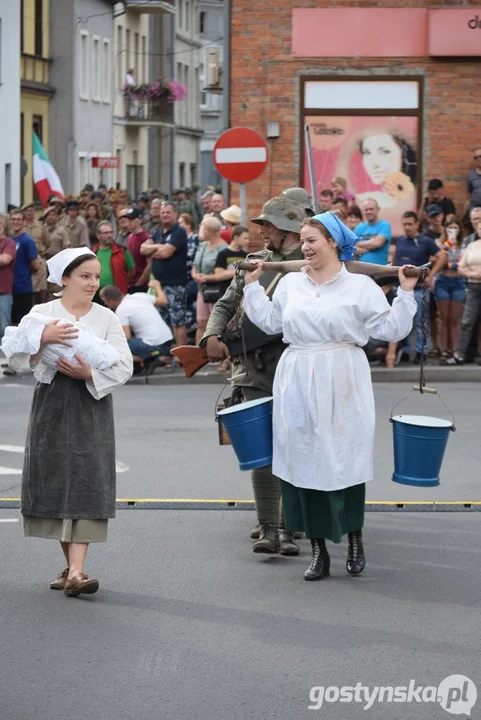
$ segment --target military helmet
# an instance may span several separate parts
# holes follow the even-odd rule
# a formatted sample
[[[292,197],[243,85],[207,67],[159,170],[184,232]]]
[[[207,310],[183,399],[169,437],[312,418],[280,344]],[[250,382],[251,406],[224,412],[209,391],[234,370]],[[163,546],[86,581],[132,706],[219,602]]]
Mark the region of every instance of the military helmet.
[[[302,221],[306,218],[306,214],[302,206],[298,203],[288,198],[281,196],[273,197],[263,205],[260,215],[251,221],[261,225],[265,220],[271,223],[278,229],[287,232],[300,233]]]
[[[282,195],[287,198],[301,205],[305,210],[308,215],[314,215],[314,209],[312,205],[312,201],[310,196],[304,188],[300,187],[291,187],[283,191]]]

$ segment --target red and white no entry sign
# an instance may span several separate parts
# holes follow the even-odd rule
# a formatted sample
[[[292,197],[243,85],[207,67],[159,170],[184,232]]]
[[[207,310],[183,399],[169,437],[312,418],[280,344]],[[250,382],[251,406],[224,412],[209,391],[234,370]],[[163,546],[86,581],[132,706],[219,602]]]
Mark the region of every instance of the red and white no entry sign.
[[[238,127],[230,129],[223,133],[215,144],[213,152],[214,164],[221,176],[234,183],[249,183],[259,177],[267,166],[268,159],[267,144],[260,134],[251,129]]]

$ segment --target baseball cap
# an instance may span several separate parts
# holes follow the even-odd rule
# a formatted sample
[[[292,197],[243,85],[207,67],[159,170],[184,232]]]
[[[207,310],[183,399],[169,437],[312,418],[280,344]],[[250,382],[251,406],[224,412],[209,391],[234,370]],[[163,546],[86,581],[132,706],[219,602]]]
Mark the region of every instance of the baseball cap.
[[[130,219],[134,219],[143,218],[143,212],[138,208],[130,208],[126,216]]]
[[[444,213],[443,212],[442,208],[438,205],[436,204],[432,204],[427,207],[426,213],[428,217],[434,216],[440,214]]]

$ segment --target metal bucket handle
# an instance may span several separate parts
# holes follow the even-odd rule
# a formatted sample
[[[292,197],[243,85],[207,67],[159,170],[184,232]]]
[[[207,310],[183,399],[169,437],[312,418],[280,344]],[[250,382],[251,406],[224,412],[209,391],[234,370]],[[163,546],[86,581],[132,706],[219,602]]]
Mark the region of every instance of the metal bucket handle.
[[[446,404],[442,398],[440,394],[436,388],[428,387],[424,385],[414,385],[409,393],[406,395],[392,408],[389,420],[392,424],[393,420],[393,414],[396,408],[400,405],[414,392],[419,392],[422,394],[426,393],[428,394],[437,395],[439,399],[451,417],[452,421],[452,426],[450,429],[452,432],[456,431],[456,423],[455,416]]]

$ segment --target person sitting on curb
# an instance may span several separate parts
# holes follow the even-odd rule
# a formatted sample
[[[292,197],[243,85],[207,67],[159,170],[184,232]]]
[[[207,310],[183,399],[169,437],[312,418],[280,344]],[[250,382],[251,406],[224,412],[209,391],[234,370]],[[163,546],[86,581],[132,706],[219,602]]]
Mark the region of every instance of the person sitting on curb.
[[[165,364],[164,358],[170,359],[170,346],[173,336],[171,331],[156,308],[162,307],[169,303],[159,281],[151,280],[148,287],[156,294],[144,293],[125,294],[117,287],[112,285],[106,286],[100,291],[101,300],[110,310],[114,311],[121,323],[134,361],[134,374],[151,375],[156,368]]]

